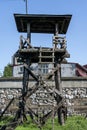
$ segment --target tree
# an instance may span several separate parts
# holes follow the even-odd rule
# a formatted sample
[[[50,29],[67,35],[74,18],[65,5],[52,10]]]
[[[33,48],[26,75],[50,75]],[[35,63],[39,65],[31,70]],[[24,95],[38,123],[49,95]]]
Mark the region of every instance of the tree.
[[[2,72],[0,70],[0,77],[2,77]]]
[[[12,77],[12,67],[10,63],[8,63],[7,66],[4,67],[3,77]]]

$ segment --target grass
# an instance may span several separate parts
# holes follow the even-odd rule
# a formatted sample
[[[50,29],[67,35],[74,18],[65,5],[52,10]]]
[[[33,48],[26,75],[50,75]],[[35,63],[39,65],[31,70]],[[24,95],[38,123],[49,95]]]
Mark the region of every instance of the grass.
[[[54,124],[54,130],[87,130],[87,119],[86,119],[82,116],[71,116],[73,117],[68,117],[64,126],[60,126],[58,123],[57,119],[55,119]],[[30,122],[27,122],[22,125],[17,127],[15,130],[38,130],[40,129],[36,126],[38,125],[33,124],[31,120],[28,121]],[[49,119],[43,127],[42,130],[52,130],[52,119]],[[5,123],[6,123],[11,120],[11,117],[10,117],[8,118],[7,118],[0,122],[0,125],[4,124]]]
[[[6,124],[12,120],[14,118],[10,116],[5,116],[5,118],[4,116],[0,122],[0,125],[2,125]]]

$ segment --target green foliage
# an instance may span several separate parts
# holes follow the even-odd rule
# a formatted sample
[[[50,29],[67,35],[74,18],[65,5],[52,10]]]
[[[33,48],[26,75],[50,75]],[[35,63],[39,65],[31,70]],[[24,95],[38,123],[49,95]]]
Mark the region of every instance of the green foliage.
[[[3,74],[3,77],[11,77],[12,75],[12,69],[11,64],[7,64],[7,66],[5,66]]]
[[[5,118],[4,116],[0,122],[0,125],[3,125],[8,123],[14,118],[10,116],[5,116]]]
[[[87,119],[83,118],[85,117],[79,116],[71,116],[73,117],[68,117],[68,118],[64,126],[60,126],[58,123],[57,117],[54,121],[54,130],[87,130]],[[39,128],[37,128],[37,126],[31,122],[28,124],[27,124],[20,126],[17,127],[16,130],[39,130]],[[52,119],[49,119],[43,127],[42,130],[52,130]]]
[[[2,72],[0,70],[0,77],[2,77]]]
[[[31,117],[27,117],[28,121],[26,122],[22,125],[17,127],[16,130],[38,130],[37,125],[33,123],[31,119],[29,118]]]
[[[60,126],[58,123],[57,117],[54,121],[54,130],[87,130],[87,119],[86,119],[82,116],[71,116],[73,117],[68,117],[68,118],[64,126]],[[39,130],[39,128],[37,128],[37,126],[32,123],[28,124],[27,124],[17,127],[16,130],[32,130],[30,129],[35,130]],[[49,119],[43,127],[42,130],[52,130],[52,119]]]
[[[54,130],[87,130],[87,119],[86,119],[82,116],[71,116],[73,117],[68,117],[68,118],[64,126],[60,126],[58,123],[57,117],[54,121]],[[35,125],[32,121],[31,119],[30,121],[30,117],[28,121],[29,122],[27,122],[22,125],[18,126],[15,130],[41,130],[36,126],[38,125]],[[52,119],[53,118],[49,119],[43,127],[42,130],[53,130],[52,127]],[[0,125],[5,124],[11,120],[13,118],[11,117],[7,117],[3,119],[5,120],[3,122],[1,121]]]

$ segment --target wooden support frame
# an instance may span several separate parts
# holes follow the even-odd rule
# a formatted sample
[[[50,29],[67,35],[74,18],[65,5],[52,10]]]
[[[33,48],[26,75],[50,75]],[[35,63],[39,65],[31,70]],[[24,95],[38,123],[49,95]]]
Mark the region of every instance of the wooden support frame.
[[[27,121],[25,105],[28,109],[28,113],[33,121],[37,124],[40,129],[44,125],[46,121],[49,117],[53,117],[54,119],[54,113],[57,113],[59,122],[62,126],[64,123],[64,112],[65,108],[63,94],[62,96],[61,78],[60,66],[62,61],[66,56],[66,48],[57,48],[57,43],[54,43],[54,44],[53,48],[44,48],[46,49],[38,48],[33,48],[31,44],[31,26],[34,30],[37,24],[35,22],[34,24],[32,23],[33,26],[32,27],[28,20],[26,15],[25,19],[23,21],[22,19],[23,24],[25,27],[21,26],[23,27],[20,29],[26,29],[27,27],[27,39],[23,39],[25,40],[24,44],[27,44],[26,48],[23,48],[24,45],[22,47],[23,40],[21,36],[20,41],[20,47],[17,53],[24,65],[23,78],[23,82],[22,95],[19,99],[19,108],[17,112],[16,113],[15,117],[12,122],[7,125],[2,126],[0,129],[1,130],[6,130],[6,127],[10,126],[14,128],[16,127],[14,126],[19,124],[17,123],[23,122],[24,119],[26,119]],[[36,109],[35,108],[39,110],[40,109],[44,106],[44,109],[50,109],[47,113],[40,117],[41,116],[33,111],[34,104],[32,108],[31,105],[32,104],[26,105],[26,101],[31,98],[32,95],[36,93],[36,95],[38,90],[40,93],[40,89],[43,90],[43,94],[46,95],[44,92],[45,90],[51,96],[53,100],[51,105],[45,103],[43,104],[45,105],[41,104],[43,100],[48,102],[47,98],[40,97],[42,98],[41,102],[39,104],[39,99],[36,103],[37,103],[34,109]],[[54,70],[48,75],[44,78],[43,75],[39,74],[38,75],[40,76],[37,76],[31,71],[30,66],[33,62],[36,63],[42,64],[45,63],[52,63],[54,66]],[[58,38],[59,32],[60,32],[65,34],[66,30],[63,32],[60,31],[59,26],[61,26],[62,25],[58,25],[61,17],[59,18],[59,22],[58,20],[56,24],[55,20],[56,16],[53,17],[51,22],[47,22],[49,21],[51,17],[47,16],[45,16],[44,23],[46,22],[50,25],[47,32],[47,29],[44,30],[43,22],[40,23],[40,19],[39,22],[38,20],[36,21],[41,24],[40,25],[39,31],[37,27],[36,29],[38,30],[35,32],[41,32],[41,29],[45,31],[46,33],[52,31],[51,33],[54,33],[55,38],[57,36]],[[32,76],[33,78],[36,82],[32,88],[28,88],[29,80],[29,76]],[[55,84],[54,88],[51,88],[49,84],[47,84],[47,80],[51,79],[54,76]],[[8,108],[12,102],[12,99],[4,111],[5,112]],[[38,121],[33,118],[33,116],[37,117],[38,119]],[[35,57],[32,61],[32,56],[35,56]],[[26,19],[27,19],[26,23],[26,27],[25,25],[25,20]],[[52,109],[51,110],[48,106],[52,107]],[[3,112],[1,116],[3,116],[4,113]],[[25,30],[23,30],[21,31],[25,32]],[[33,17],[29,18],[32,19]],[[43,15],[42,19],[44,17]],[[37,18],[41,19],[39,17]],[[53,23],[53,24],[51,23],[52,21]],[[63,24],[62,28],[64,26]],[[44,53],[44,55],[41,54]],[[49,54],[50,52],[51,54],[51,55]],[[56,26],[51,26],[54,25]],[[41,60],[44,59],[43,61]],[[55,99],[55,102],[53,102],[54,101]],[[54,21],[53,19],[54,17]],[[54,126],[53,129],[54,130]],[[35,27],[34,25],[35,24]],[[63,31],[63,28],[62,29]],[[34,52],[34,55],[33,54]],[[56,104],[53,104],[54,103]]]

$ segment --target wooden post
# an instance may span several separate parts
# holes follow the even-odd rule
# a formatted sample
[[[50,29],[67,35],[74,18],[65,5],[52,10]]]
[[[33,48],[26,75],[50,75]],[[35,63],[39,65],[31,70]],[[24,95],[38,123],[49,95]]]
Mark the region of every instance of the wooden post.
[[[58,69],[57,70],[55,73],[55,87],[58,91],[62,92],[61,83],[61,64],[60,60],[61,61],[59,56],[59,59],[55,59],[55,62],[54,67]],[[62,125],[64,121],[62,114],[64,114],[62,112],[62,108],[60,107],[57,112],[58,118],[59,123]],[[56,24],[55,27],[55,35],[58,36],[58,24]],[[60,102],[62,98],[59,96],[57,98],[57,104],[59,104],[59,102]],[[55,47],[56,48],[57,48],[56,44]]]
[[[31,38],[30,27],[30,23],[28,23],[27,26],[27,39],[29,42],[30,45],[31,42]],[[28,46],[29,49],[29,45]]]
[[[25,97],[27,95],[28,89],[29,78],[29,74],[28,70],[24,65],[23,76],[23,82],[22,95],[22,100],[21,104],[22,102],[21,110],[23,114],[22,118],[24,119],[22,120],[27,120],[27,118],[25,114],[25,106],[26,102]],[[30,66],[30,60],[28,59],[26,59],[26,63],[29,68]]]
[[[54,65],[59,69],[55,72],[55,85],[56,89],[60,91],[61,92],[62,92],[61,83],[61,73],[60,64],[59,63]],[[58,121],[62,126],[64,123],[64,115],[62,111],[62,107],[60,107],[57,112],[58,117]],[[59,103],[62,99],[59,95],[57,98],[57,104],[59,104]]]
[[[55,24],[55,34],[53,35],[58,36],[58,24]],[[55,44],[55,48],[57,48],[57,44]]]

